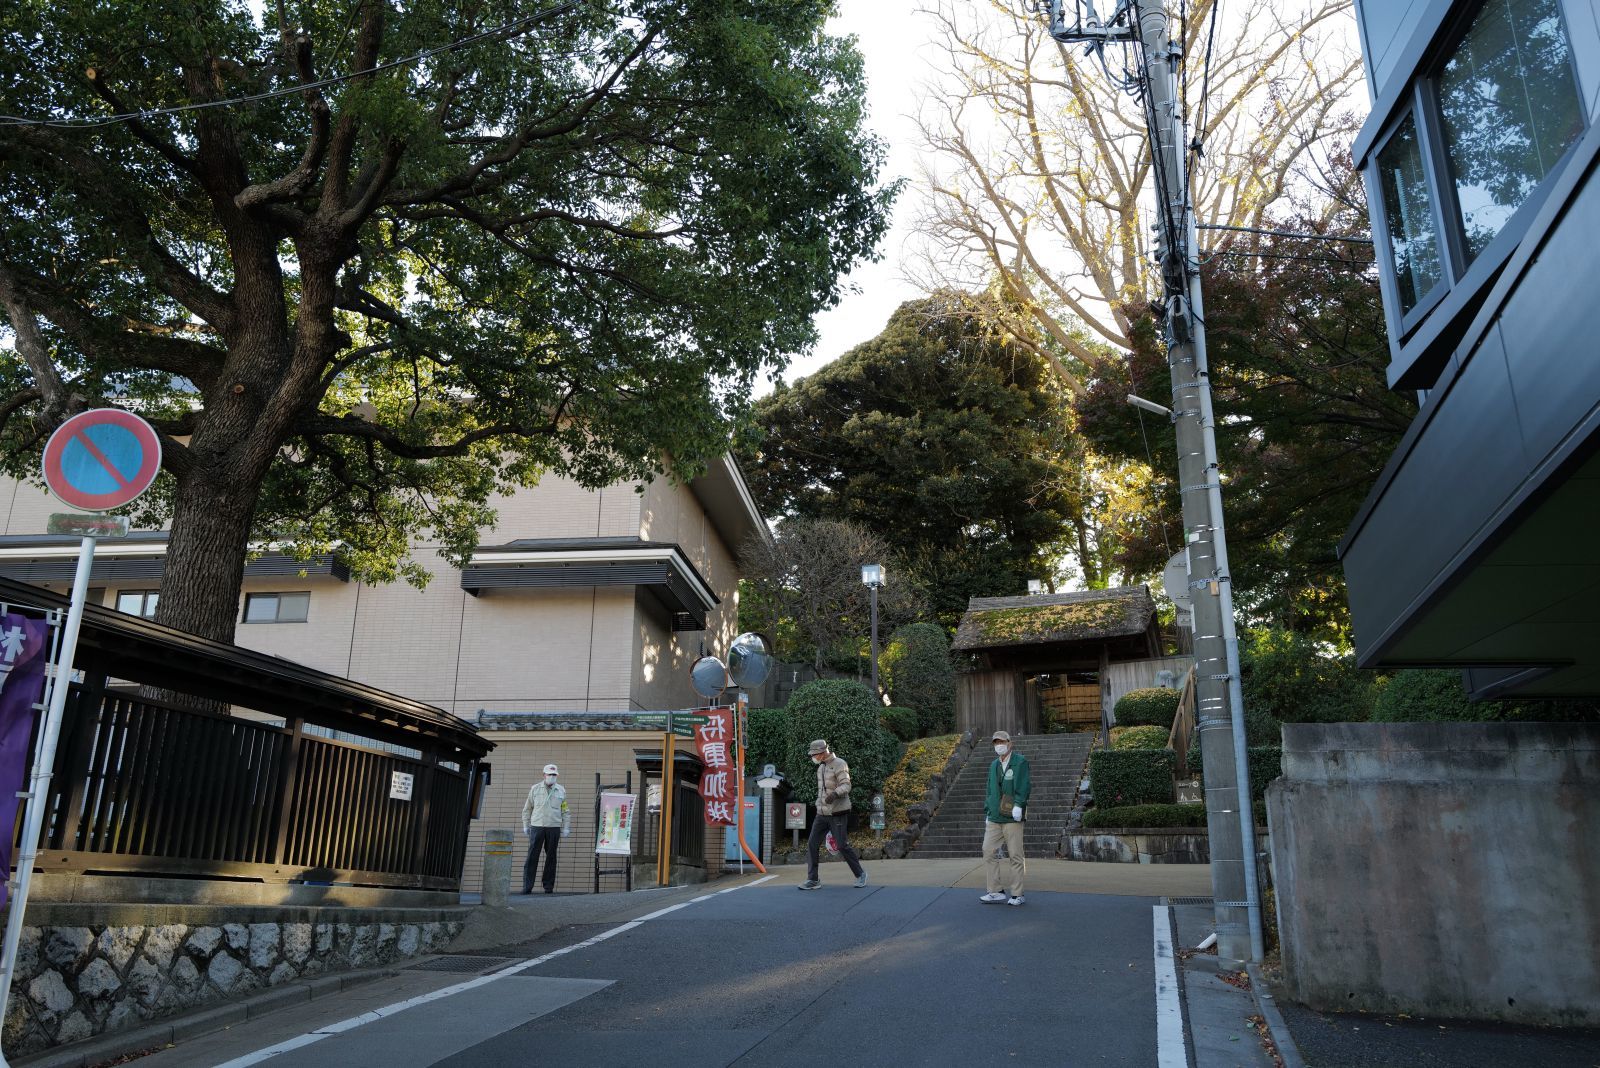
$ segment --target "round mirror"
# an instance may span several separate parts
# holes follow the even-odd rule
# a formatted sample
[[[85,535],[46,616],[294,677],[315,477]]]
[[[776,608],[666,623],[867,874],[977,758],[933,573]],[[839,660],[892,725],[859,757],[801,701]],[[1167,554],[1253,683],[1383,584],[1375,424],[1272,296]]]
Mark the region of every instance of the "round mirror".
[[[717,697],[727,688],[728,682],[727,670],[721,660],[713,656],[703,656],[694,662],[690,670],[691,684],[696,693],[708,699]]]
[[[734,685],[743,688],[753,688],[762,684],[770,674],[774,665],[774,660],[768,652],[764,639],[756,633],[747,632],[736,637],[730,646],[729,657],[729,673]]]

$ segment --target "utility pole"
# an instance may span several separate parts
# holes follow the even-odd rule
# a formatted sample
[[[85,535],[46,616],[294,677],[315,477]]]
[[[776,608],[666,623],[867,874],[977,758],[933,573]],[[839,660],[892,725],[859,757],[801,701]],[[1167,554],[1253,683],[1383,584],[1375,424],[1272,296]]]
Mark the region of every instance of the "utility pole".
[[[1089,44],[1091,51],[1116,43],[1140,46],[1143,59],[1142,91],[1152,147],[1167,342],[1185,538],[1193,599],[1197,726],[1205,767],[1207,819],[1218,951],[1224,957],[1259,961],[1264,953],[1237,638],[1224,524],[1198,260],[1197,226],[1188,189],[1186,124],[1175,86],[1184,43],[1172,37],[1173,24],[1164,0],[1120,0],[1106,22],[1100,22],[1092,0],[1083,0],[1089,18],[1067,26],[1062,6],[1078,0],[1046,0],[1052,37],[1059,41]]]

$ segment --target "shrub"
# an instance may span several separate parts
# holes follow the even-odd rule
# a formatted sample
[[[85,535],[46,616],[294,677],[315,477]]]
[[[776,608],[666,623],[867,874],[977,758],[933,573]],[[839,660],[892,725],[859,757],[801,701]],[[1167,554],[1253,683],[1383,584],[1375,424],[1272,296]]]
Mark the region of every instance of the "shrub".
[[[1207,823],[1205,806],[1201,804],[1147,804],[1088,809],[1085,813],[1082,825],[1086,828],[1118,828],[1205,827]]]
[[[757,775],[764,764],[771,763],[791,781],[795,776],[795,769],[789,766],[789,713],[783,708],[751,708],[748,717],[749,726],[746,741],[746,761],[747,771],[753,768]]]
[[[1173,778],[1176,762],[1176,755],[1171,749],[1122,751],[1098,750],[1091,753],[1089,764],[1091,792],[1097,806],[1117,806],[1171,803],[1174,793]]]
[[[899,759],[900,742],[878,724],[881,707],[868,688],[850,680],[818,680],[799,687],[789,701],[788,759],[794,800],[814,804],[816,800],[816,776],[806,748],[812,739],[826,739],[834,752],[850,763],[852,784],[852,806],[857,809],[868,809],[871,795],[881,787]]]
[[[919,732],[924,735],[945,733],[953,729],[955,720],[955,674],[949,651],[949,643],[943,628],[934,623],[915,623],[898,628],[880,657],[879,666],[885,687],[895,705],[917,710]]]
[[[1251,796],[1254,801],[1261,802],[1268,784],[1282,775],[1282,745],[1252,745],[1247,748],[1247,757],[1251,782]],[[1191,773],[1204,782],[1202,752],[1196,735],[1196,740],[1189,750],[1186,763]]]
[[[1113,712],[1116,725],[1123,726],[1151,725],[1170,730],[1177,708],[1180,696],[1177,690],[1158,687],[1130,690],[1116,702]]]
[[[1595,702],[1579,700],[1472,701],[1468,699],[1460,670],[1407,669],[1397,672],[1381,690],[1371,715],[1373,720],[1389,722],[1454,721],[1482,722],[1487,721],[1559,722],[1574,721],[1593,721],[1600,719]]]
[[[921,802],[932,776],[942,770],[960,742],[960,736],[952,734],[915,740],[909,743],[891,775],[885,781],[882,791],[885,801],[886,824],[884,837],[908,824],[906,811],[910,805]]]
[[[1352,655],[1338,655],[1309,635],[1282,629],[1261,629],[1250,632],[1240,649],[1241,683],[1246,711],[1256,714],[1258,722],[1250,725],[1252,744],[1276,744],[1272,726],[1258,721],[1262,715],[1286,723],[1365,721],[1371,717],[1375,695],[1375,675],[1357,668]]]
[[[897,707],[886,707],[880,715],[880,724],[896,736],[900,741],[909,742],[917,738],[919,725],[917,712],[913,709]]]
[[[1113,750],[1121,751],[1132,750],[1157,750],[1166,748],[1171,729],[1157,726],[1143,725],[1139,726],[1113,728],[1111,746]]]

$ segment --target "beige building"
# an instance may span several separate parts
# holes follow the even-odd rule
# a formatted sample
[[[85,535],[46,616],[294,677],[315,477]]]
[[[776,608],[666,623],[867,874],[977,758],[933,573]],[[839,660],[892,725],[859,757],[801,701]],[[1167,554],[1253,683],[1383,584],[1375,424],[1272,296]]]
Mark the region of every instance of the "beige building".
[[[464,569],[446,563],[435,545],[419,543],[413,553],[434,575],[423,591],[400,582],[375,587],[352,582],[336,556],[302,562],[267,553],[247,565],[235,643],[434,705],[479,726],[498,748],[490,757],[494,777],[468,851],[467,889],[476,888],[484,826],[516,826],[523,798],[545,762],[561,763],[574,808],[574,835],[561,846],[558,890],[589,889],[594,774],[621,783],[639,751],[659,750],[659,735],[630,730],[625,721],[602,717],[604,735],[585,727],[595,714],[693,707],[699,700],[688,685],[688,667],[703,651],[723,654],[737,629],[737,546],[766,527],[732,458],[723,458],[686,485],[663,479],[591,491],[555,475],[498,502],[498,520]],[[71,582],[77,539],[43,534],[50,513],[69,510],[36,486],[0,479],[0,574],[63,591]],[[153,615],[164,582],[165,533],[147,531],[98,545],[90,598],[125,611]],[[722,852],[721,836],[709,834],[704,848],[713,871]]]

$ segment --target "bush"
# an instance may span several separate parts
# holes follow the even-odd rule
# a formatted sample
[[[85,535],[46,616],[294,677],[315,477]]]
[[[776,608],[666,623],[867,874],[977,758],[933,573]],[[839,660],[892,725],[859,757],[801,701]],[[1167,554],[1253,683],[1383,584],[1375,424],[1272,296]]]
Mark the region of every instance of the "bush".
[[[1410,669],[1397,672],[1381,690],[1371,715],[1374,721],[1395,722],[1461,721],[1471,722],[1498,721],[1544,722],[1593,721],[1600,719],[1594,702],[1579,700],[1470,701],[1466,694],[1461,671],[1448,669]]]
[[[1268,784],[1282,775],[1282,745],[1250,745],[1246,751],[1251,781],[1251,796],[1254,801],[1261,802]],[[1196,742],[1191,747],[1187,756],[1187,765],[1192,774],[1204,782],[1202,752],[1196,735]]]
[[[917,738],[919,725],[917,712],[913,709],[896,707],[886,707],[880,715],[880,722],[882,726],[896,736],[899,741],[909,742]]]
[[[1177,758],[1172,749],[1123,751],[1097,750],[1091,753],[1089,764],[1090,789],[1097,806],[1118,806],[1171,803],[1174,795],[1173,778]]]
[[[1115,723],[1120,726],[1150,725],[1164,728],[1170,731],[1180,698],[1180,691],[1159,687],[1130,690],[1116,702],[1113,712]]]
[[[878,724],[881,707],[868,688],[850,680],[820,680],[805,684],[795,691],[787,707],[789,718],[788,745],[790,776],[794,800],[814,804],[816,800],[816,776],[806,748],[812,739],[825,739],[836,754],[846,760],[851,769],[853,809],[869,809],[870,798],[883,784],[899,760],[900,741]]]
[[[1138,750],[1157,750],[1166,748],[1171,729],[1156,726],[1144,725],[1138,726],[1113,728],[1111,746],[1115,751]]]
[[[926,735],[946,733],[954,729],[955,717],[955,674],[949,651],[949,643],[943,628],[933,623],[915,623],[898,628],[880,657],[879,667],[885,687],[895,705],[913,709],[917,712],[919,733]]]
[[[795,769],[789,766],[789,713],[783,708],[751,708],[748,717],[749,728],[746,740],[746,770],[758,775],[764,764],[771,763],[789,779],[795,778]]]
[[[1207,825],[1206,810],[1204,804],[1147,804],[1088,809],[1084,814],[1082,826],[1086,828],[1118,828],[1203,827]]]
[[[1263,716],[1285,723],[1364,721],[1371,717],[1375,695],[1375,675],[1357,668],[1353,656],[1336,654],[1307,634],[1280,629],[1262,629],[1249,632],[1240,649],[1241,683],[1246,711],[1255,715],[1257,722],[1249,724],[1252,744],[1277,744],[1272,725],[1259,722]]]

